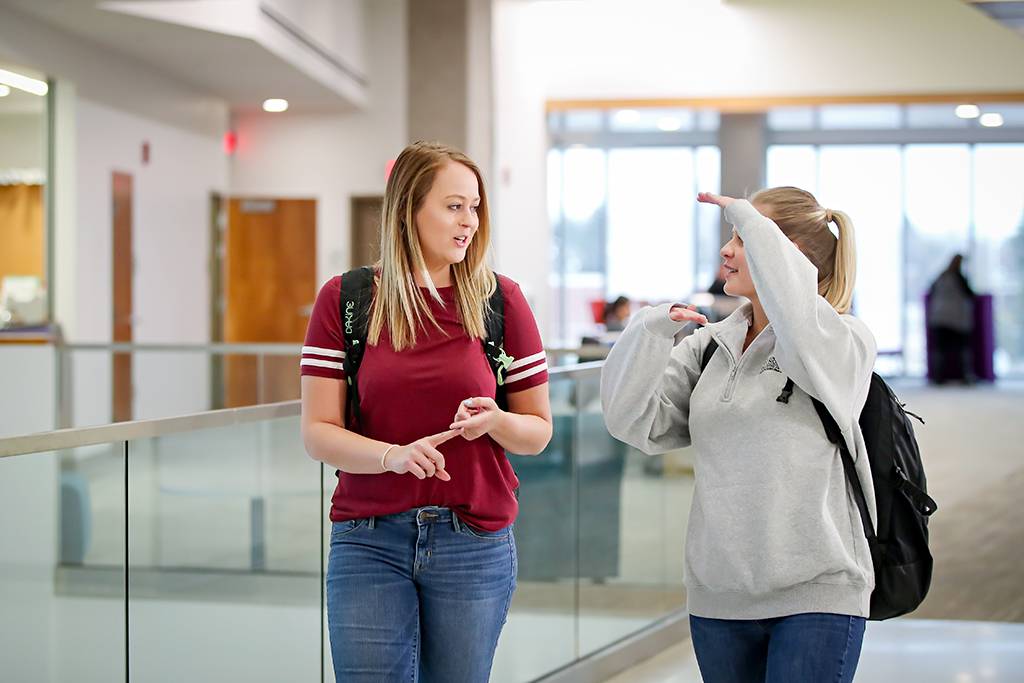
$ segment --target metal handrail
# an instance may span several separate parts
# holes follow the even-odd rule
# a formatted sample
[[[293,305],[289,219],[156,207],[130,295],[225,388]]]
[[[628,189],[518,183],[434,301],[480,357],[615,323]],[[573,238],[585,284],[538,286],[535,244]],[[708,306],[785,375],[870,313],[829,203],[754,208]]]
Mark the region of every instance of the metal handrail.
[[[113,343],[56,343],[61,350],[74,351],[104,351],[125,353],[130,352],[192,352],[228,355],[233,354],[301,355],[302,345],[293,343],[154,343],[117,342]],[[607,352],[608,346],[597,344],[585,344],[574,347],[545,347],[544,352],[554,355]]]
[[[125,422],[89,427],[65,429],[11,437],[0,438],[0,458],[12,457],[101,444],[162,436],[193,431],[295,416],[300,415],[300,401],[295,400],[247,407],[215,410],[180,416]],[[553,368],[548,372],[551,378],[560,381],[599,375],[603,362],[597,361],[567,367]]]
[[[289,343],[150,343],[121,342],[117,343],[80,343],[58,344],[60,350],[75,351],[104,351],[125,353],[130,352],[191,352],[229,355],[234,354],[301,355],[302,344]]]

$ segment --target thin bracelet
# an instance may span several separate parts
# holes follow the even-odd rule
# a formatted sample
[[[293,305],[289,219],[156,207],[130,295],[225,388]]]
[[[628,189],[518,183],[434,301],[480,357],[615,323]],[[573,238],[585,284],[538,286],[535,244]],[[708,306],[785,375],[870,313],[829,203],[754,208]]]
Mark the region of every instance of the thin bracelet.
[[[388,471],[386,467],[385,462],[386,457],[392,449],[399,447],[397,444],[392,444],[386,449],[382,455],[380,463],[382,468],[382,473],[386,473]]]

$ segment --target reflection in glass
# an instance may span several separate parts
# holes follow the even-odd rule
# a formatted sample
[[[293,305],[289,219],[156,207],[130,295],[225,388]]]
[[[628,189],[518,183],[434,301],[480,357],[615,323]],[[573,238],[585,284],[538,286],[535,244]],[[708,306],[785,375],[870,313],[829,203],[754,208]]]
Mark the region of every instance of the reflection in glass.
[[[142,680],[315,680],[320,673],[321,581],[320,467],[302,452],[298,416],[131,441],[129,445],[129,644],[133,675]]]
[[[123,442],[69,452],[38,453],[0,459],[0,497],[5,509],[0,522],[0,645],[5,654],[0,675],[5,681],[112,681],[125,679],[124,469]]]

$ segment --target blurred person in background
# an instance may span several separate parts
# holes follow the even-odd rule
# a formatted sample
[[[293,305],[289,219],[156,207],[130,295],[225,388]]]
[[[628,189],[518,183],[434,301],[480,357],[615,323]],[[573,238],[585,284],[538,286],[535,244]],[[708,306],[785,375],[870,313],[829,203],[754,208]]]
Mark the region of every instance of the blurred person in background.
[[[613,301],[606,304],[604,312],[604,323],[606,332],[620,332],[625,329],[626,324],[630,315],[630,310],[631,302],[626,296],[619,296]]]
[[[967,383],[974,382],[971,357],[975,294],[962,271],[963,255],[956,254],[942,273],[937,277],[928,290],[928,326],[936,356],[932,365],[931,379],[939,385],[951,380]]]
[[[650,455],[695,446],[695,484],[686,540],[685,580],[693,646],[704,683],[780,683],[828,681],[850,683],[857,667],[874,583],[872,560],[857,504],[849,493],[840,449],[829,441],[811,397],[825,404],[847,440],[871,515],[875,515],[874,490],[858,418],[866,400],[877,348],[869,328],[849,314],[856,270],[853,226],[846,214],[821,207],[810,193],[790,186],[759,191],[748,201],[701,192],[697,200],[722,207],[734,233],[720,251],[726,271],[724,291],[748,300],[724,321],[711,324],[689,304],[666,304],[638,311],[610,353],[603,370],[601,392],[609,433]],[[706,325],[686,336],[687,324]]]

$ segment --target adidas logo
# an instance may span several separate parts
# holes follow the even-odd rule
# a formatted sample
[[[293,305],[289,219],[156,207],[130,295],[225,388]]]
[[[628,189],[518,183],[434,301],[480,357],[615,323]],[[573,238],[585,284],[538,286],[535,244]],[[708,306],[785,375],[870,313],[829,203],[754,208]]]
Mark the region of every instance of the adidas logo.
[[[763,365],[758,373],[760,374],[767,371],[772,371],[780,373],[782,372],[774,356],[770,356]]]

